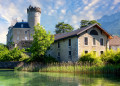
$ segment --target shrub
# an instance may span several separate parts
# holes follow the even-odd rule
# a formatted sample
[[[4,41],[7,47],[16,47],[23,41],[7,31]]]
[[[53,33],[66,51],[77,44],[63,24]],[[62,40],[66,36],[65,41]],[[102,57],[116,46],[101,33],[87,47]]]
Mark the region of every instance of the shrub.
[[[7,49],[8,48],[3,45],[0,45],[0,61],[3,60],[5,55],[9,53],[9,50]]]
[[[114,58],[116,54],[116,51],[111,49],[106,51],[105,50],[104,54],[101,55],[101,59],[104,63],[108,63],[113,64],[115,63],[114,59],[115,60]]]
[[[45,56],[45,63],[50,63],[57,62],[57,60],[51,56]]]
[[[20,57],[19,61],[28,61],[30,57],[31,56],[26,55],[28,54],[22,53],[21,54],[21,59]]]
[[[79,63],[81,60],[84,64],[84,62],[88,62],[98,65],[100,65],[102,62],[99,56],[92,51],[91,52],[86,54],[83,52],[79,60]]]

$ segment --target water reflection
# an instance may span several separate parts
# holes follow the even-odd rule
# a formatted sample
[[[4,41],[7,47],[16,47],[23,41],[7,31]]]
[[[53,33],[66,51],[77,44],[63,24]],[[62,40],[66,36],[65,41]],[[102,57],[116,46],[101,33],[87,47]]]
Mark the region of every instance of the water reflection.
[[[120,78],[114,76],[108,75],[82,75],[76,74],[78,75],[73,74],[59,73],[46,73],[30,72],[24,72],[8,71],[0,71],[0,86],[119,86],[120,84]]]

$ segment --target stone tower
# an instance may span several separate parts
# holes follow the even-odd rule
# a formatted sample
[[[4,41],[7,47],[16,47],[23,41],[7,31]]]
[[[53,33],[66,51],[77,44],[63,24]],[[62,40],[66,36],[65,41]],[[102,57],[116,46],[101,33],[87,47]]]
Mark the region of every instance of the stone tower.
[[[27,8],[28,19],[28,23],[31,28],[32,28],[39,23],[40,23],[41,9],[38,7],[32,7],[30,4],[29,8]]]

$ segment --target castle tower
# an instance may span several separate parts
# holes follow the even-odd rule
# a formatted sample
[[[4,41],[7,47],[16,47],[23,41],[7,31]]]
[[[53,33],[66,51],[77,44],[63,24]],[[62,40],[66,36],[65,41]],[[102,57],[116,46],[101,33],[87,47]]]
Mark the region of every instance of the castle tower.
[[[28,20],[29,26],[32,28],[39,23],[40,23],[41,9],[38,7],[33,7],[30,5],[28,9],[27,7]]]

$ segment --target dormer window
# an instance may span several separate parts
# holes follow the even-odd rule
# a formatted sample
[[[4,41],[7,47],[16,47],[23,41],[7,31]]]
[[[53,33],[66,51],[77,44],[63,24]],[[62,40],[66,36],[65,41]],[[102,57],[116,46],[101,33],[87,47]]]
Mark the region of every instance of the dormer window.
[[[98,32],[95,30],[91,30],[90,33],[90,35],[98,35]]]
[[[23,28],[23,24],[21,24],[21,28]]]

